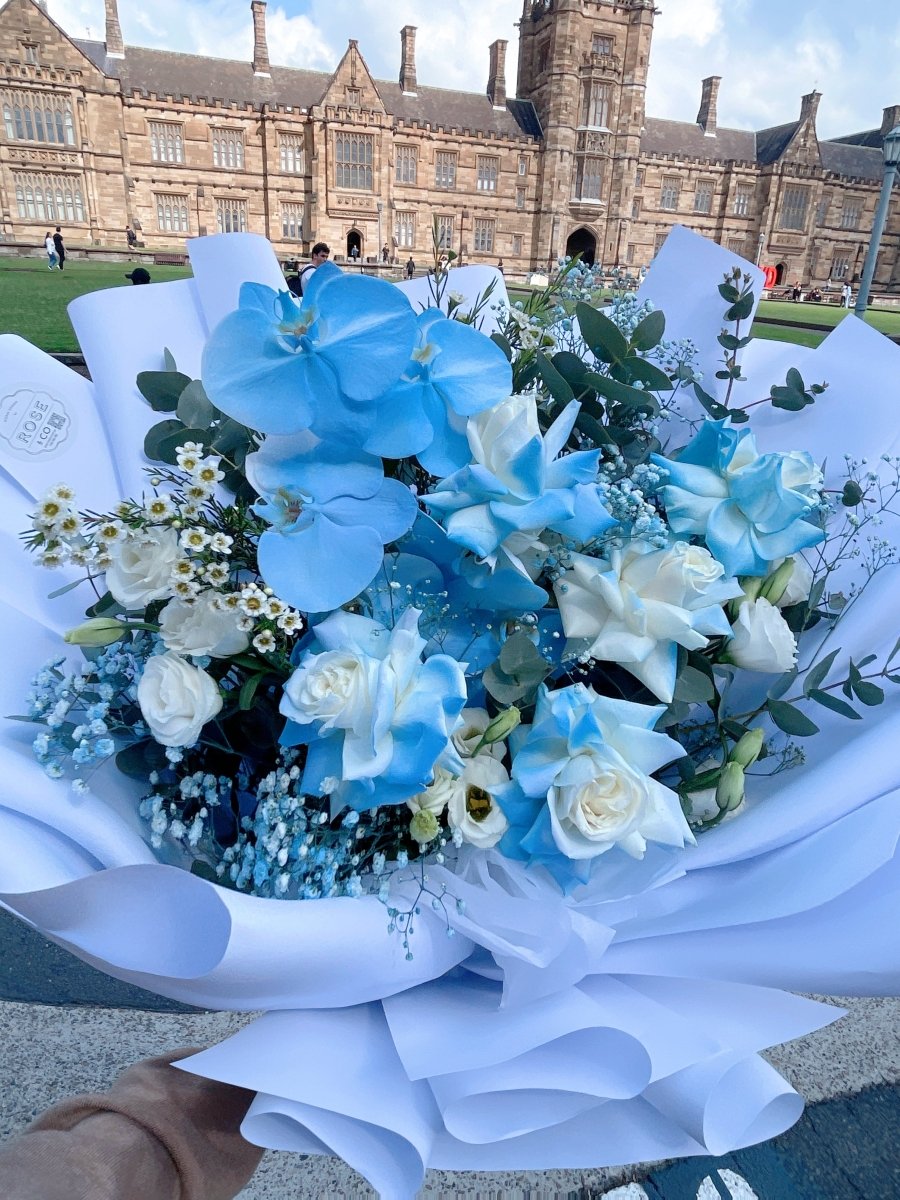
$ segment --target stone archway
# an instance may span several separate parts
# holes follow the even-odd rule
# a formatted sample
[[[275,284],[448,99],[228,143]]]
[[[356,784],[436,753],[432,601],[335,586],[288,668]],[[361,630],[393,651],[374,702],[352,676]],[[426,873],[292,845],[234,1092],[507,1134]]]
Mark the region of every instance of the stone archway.
[[[360,232],[356,229],[352,229],[347,233],[346,244],[346,251],[348,260],[357,262],[361,261],[362,255],[362,238]]]
[[[780,286],[784,283],[784,279],[787,271],[787,265],[783,262],[781,262],[776,265],[775,287]]]
[[[566,255],[571,258],[580,253],[582,262],[589,266],[593,266],[596,260],[597,246],[597,240],[594,234],[582,226],[569,235],[566,244]]]

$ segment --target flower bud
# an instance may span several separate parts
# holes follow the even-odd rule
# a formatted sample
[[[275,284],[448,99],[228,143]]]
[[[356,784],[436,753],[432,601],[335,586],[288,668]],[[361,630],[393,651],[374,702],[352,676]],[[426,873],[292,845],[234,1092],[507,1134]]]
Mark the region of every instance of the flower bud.
[[[733,811],[738,808],[744,799],[745,789],[744,770],[737,762],[728,762],[723,769],[716,790],[716,803],[719,810],[724,812]]]
[[[95,617],[64,633],[64,640],[67,644],[91,647],[104,647],[112,644],[122,638],[127,630],[127,626],[115,618],[101,617]]]
[[[788,558],[771,574],[765,579],[758,597],[768,600],[772,605],[777,605],[787,589],[794,572],[794,559]]]
[[[744,734],[735,745],[728,757],[728,761],[746,769],[754,763],[760,754],[764,738],[764,734],[762,728],[755,728]]]
[[[521,714],[518,708],[511,706],[496,716],[487,726],[479,742],[476,752],[486,746],[506,738],[521,722]]]
[[[421,846],[431,841],[437,836],[440,827],[436,815],[427,809],[419,809],[412,818],[409,825],[410,836]]]
[[[744,599],[738,598],[737,602],[743,603],[745,599],[750,601],[754,601],[759,597],[763,583],[763,579],[756,577],[742,577],[739,581],[744,593]]]

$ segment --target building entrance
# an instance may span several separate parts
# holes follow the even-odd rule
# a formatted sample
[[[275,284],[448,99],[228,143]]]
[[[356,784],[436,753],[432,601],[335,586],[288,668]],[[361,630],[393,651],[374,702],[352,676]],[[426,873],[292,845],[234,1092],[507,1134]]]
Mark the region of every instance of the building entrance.
[[[596,254],[597,242],[595,236],[588,230],[582,227],[573,232],[569,237],[566,244],[566,255],[571,258],[580,253],[582,262],[589,266],[593,266],[596,260]]]

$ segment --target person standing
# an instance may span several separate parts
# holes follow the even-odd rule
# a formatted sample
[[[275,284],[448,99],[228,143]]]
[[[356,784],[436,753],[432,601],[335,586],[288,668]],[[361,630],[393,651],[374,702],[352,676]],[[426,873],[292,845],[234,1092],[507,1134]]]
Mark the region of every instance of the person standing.
[[[851,307],[852,295],[852,288],[849,282],[845,282],[842,286],[841,291],[841,307],[849,309]]]
[[[45,236],[44,242],[46,251],[48,256],[48,269],[51,270],[56,267],[58,261],[53,236],[49,230]]]
[[[310,261],[299,273],[296,277],[296,285],[292,284],[292,279],[288,280],[289,289],[297,295],[302,296],[306,287],[310,281],[313,272],[323,263],[327,261],[330,255],[330,248],[323,242],[318,242],[313,246]]]
[[[57,257],[59,261],[59,271],[63,270],[66,257],[66,252],[60,226],[57,226],[53,235],[53,241]]]
[[[405,266],[406,279],[411,280],[414,276],[416,265],[411,255]]]

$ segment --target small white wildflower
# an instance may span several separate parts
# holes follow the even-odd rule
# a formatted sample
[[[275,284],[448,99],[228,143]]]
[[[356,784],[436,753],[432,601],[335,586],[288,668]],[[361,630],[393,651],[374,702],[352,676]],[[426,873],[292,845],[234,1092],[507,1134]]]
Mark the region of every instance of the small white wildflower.
[[[172,583],[172,590],[173,594],[183,600],[190,600],[195,598],[201,590],[200,586],[196,581],[188,579],[178,579]]]
[[[209,541],[209,534],[199,526],[183,530],[180,536],[180,545],[185,549],[195,552],[200,552],[206,547]]]
[[[205,570],[203,574],[205,579],[214,586],[220,586],[228,581],[230,574],[229,568],[225,564],[219,563],[211,563]]]
[[[242,615],[237,619],[236,623],[238,630],[245,633],[250,631],[254,628],[255,622],[254,618],[246,615]]]
[[[147,519],[154,523],[164,522],[172,518],[176,511],[175,506],[170,496],[166,495],[160,495],[151,498],[145,505],[144,510]]]
[[[125,535],[125,527],[121,521],[117,520],[103,522],[97,530],[97,536],[101,542],[108,544],[114,543],[123,539]]]
[[[191,560],[187,558],[178,558],[172,568],[172,577],[175,579],[191,579],[196,575],[196,570],[195,566]]]
[[[184,522],[195,522],[200,516],[202,512],[201,506],[197,503],[193,501],[189,501],[181,506],[178,511],[180,519]]]
[[[46,498],[53,498],[70,505],[75,499],[75,490],[70,486],[60,482],[49,489],[46,494]]]
[[[230,554],[233,544],[233,538],[230,536],[221,532],[215,532],[210,539],[210,549],[215,553],[226,555]]]
[[[282,616],[277,619],[277,626],[284,632],[291,635],[300,631],[303,626],[303,620],[299,613],[293,610],[288,610]]]
[[[273,596],[267,600],[264,611],[266,616],[271,619],[276,620],[286,612],[286,605],[276,597]]]
[[[224,478],[224,472],[219,469],[220,459],[212,457],[208,457],[201,460],[192,471],[195,481],[211,486],[218,482]]]
[[[184,489],[184,494],[189,502],[202,503],[209,499],[212,493],[212,489],[206,485],[195,481],[188,485]]]
[[[264,631],[255,636],[252,642],[253,647],[261,653],[271,653],[276,647],[275,637],[271,631]]]

